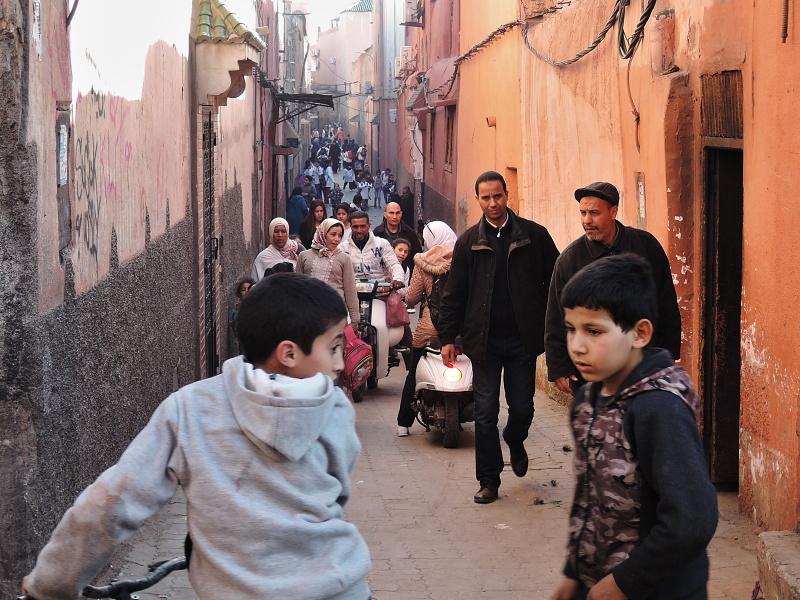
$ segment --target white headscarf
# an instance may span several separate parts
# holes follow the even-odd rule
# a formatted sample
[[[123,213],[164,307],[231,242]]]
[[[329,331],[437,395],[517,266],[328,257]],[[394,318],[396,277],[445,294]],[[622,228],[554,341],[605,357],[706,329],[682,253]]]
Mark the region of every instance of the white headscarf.
[[[282,224],[285,228],[288,235],[289,230],[290,231],[288,222],[285,218],[277,217],[270,222],[269,227],[269,239],[270,243],[272,243],[274,232],[275,227]]]
[[[425,226],[423,232],[424,249],[429,250],[435,246],[444,246],[452,248],[457,240],[457,236],[453,230],[445,223],[441,221],[432,221]]]

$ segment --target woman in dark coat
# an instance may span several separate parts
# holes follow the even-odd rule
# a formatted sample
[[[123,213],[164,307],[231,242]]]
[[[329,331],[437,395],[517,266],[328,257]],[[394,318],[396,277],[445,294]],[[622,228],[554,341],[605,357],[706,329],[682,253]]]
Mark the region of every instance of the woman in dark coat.
[[[326,210],[324,201],[317,199],[311,201],[310,209],[306,221],[301,229],[300,238],[303,244],[306,248],[310,248],[317,229],[322,222],[327,217]]]

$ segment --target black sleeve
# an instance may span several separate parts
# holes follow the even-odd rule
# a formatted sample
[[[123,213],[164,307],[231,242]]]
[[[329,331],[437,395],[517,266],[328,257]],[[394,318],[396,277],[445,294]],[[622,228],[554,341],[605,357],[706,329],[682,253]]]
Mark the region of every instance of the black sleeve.
[[[442,345],[454,343],[456,338],[461,332],[463,325],[468,293],[469,255],[463,240],[460,238],[455,244],[451,266],[441,303],[439,318],[439,335]]]
[[[653,269],[658,296],[658,320],[652,346],[668,349],[675,360],[680,359],[681,337],[682,328],[681,317],[669,261],[661,245],[656,238],[651,238],[652,246],[649,252],[651,262]]]
[[[422,252],[422,247],[418,235],[413,230],[406,232],[411,246],[409,255],[404,265],[409,269],[409,273],[413,275],[415,263],[414,262],[414,258],[417,254]]]
[[[548,380],[553,381],[562,377],[569,377],[577,373],[568,353],[566,342],[566,331],[563,320],[563,311],[560,300],[561,293],[566,282],[566,278],[563,273],[564,267],[564,260],[563,255],[555,264],[550,282],[545,321],[545,355],[548,374]]]
[[[667,392],[650,392],[636,397],[629,407],[625,422],[625,433],[633,448],[639,462],[639,471],[646,485],[652,488],[657,498],[655,521],[649,533],[624,562],[613,571],[615,581],[626,596],[634,598],[645,597],[660,584],[665,573],[674,572],[703,553],[715,533],[718,519],[716,492],[709,479],[707,467],[696,424],[688,407],[676,396]]]

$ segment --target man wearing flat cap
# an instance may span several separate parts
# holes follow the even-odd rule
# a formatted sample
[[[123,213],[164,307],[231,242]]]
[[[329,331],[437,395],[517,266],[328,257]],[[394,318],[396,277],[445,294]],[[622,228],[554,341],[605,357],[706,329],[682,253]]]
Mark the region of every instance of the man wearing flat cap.
[[[670,267],[666,254],[657,239],[647,231],[625,226],[616,219],[619,201],[619,192],[615,186],[606,182],[596,182],[575,190],[575,198],[578,202],[582,224],[585,234],[570,244],[560,255],[555,265],[549,289],[545,329],[545,348],[548,377],[560,390],[569,393],[575,390],[582,381],[567,352],[566,335],[560,298],[562,290],[571,277],[583,267],[600,258],[614,254],[633,253],[645,258],[651,266],[658,296],[658,311],[652,345],[669,350],[675,359],[680,357],[681,320]]]

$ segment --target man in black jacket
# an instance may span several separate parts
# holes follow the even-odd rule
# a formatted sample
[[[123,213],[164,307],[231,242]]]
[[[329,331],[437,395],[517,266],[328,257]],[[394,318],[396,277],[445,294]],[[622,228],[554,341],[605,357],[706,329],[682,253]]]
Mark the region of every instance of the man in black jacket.
[[[463,350],[473,362],[473,390],[475,402],[476,443],[476,475],[481,487],[474,498],[476,503],[490,503],[497,499],[503,461],[498,429],[500,381],[503,373],[509,416],[502,436],[509,446],[513,472],[521,478],[527,472],[528,458],[523,444],[532,421],[536,356],[543,352],[544,319],[548,288],[558,251],[549,233],[543,226],[515,215],[507,206],[508,198],[506,183],[501,174],[491,171],[480,175],[476,182],[476,198],[484,212],[480,221],[461,235],[455,245],[451,269],[440,309],[439,328],[443,360],[450,365],[456,360],[455,338],[460,334],[463,339]]]
[[[657,239],[649,232],[625,226],[616,219],[619,201],[619,193],[616,187],[606,182],[596,182],[575,190],[575,198],[579,202],[581,219],[585,234],[566,247],[557,261],[549,289],[545,335],[545,344],[548,378],[563,392],[570,393],[583,383],[567,352],[566,335],[560,298],[564,286],[581,268],[602,257],[624,253],[634,253],[646,259],[650,265],[656,285],[658,308],[655,333],[651,345],[668,350],[676,361],[680,356],[681,330],[681,319],[670,267],[666,254]]]
[[[384,221],[373,230],[375,236],[384,238],[392,243],[399,238],[408,240],[410,244],[410,251],[407,257],[402,264],[404,269],[409,269],[409,273],[413,272],[414,262],[414,258],[416,254],[422,252],[421,244],[417,233],[403,221],[403,211],[397,202],[387,202],[384,212]]]

